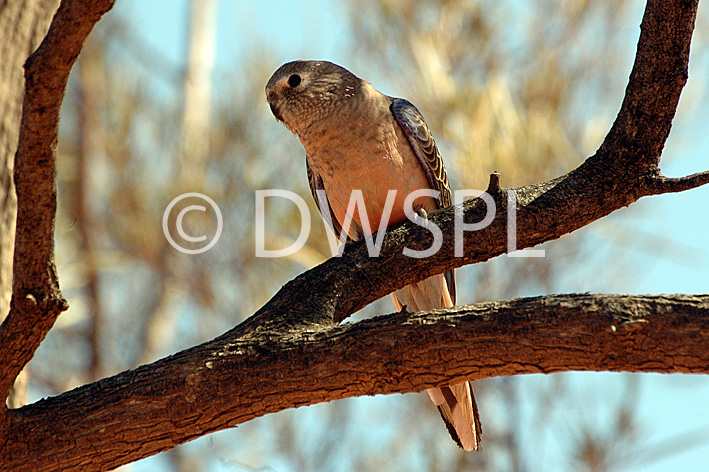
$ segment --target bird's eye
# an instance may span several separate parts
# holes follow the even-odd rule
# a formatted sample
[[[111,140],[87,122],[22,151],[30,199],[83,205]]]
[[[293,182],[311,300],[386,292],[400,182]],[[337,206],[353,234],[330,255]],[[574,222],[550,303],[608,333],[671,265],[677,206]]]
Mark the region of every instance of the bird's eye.
[[[302,80],[300,75],[296,74],[291,74],[288,79],[288,83],[290,87],[294,87],[298,86],[301,82]]]

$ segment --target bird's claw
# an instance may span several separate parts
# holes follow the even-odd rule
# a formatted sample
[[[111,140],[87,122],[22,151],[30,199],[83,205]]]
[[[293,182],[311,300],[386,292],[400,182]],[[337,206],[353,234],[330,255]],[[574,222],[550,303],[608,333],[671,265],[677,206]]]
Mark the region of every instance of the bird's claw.
[[[422,207],[419,206],[414,210],[417,215],[423,219],[427,220],[428,218],[428,214],[426,210]]]

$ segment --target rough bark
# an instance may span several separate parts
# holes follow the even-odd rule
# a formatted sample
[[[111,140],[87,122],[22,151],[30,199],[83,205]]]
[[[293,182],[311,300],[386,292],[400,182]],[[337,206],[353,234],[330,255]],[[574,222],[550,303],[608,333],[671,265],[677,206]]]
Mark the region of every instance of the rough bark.
[[[12,290],[12,263],[15,235],[16,199],[12,176],[14,159],[19,133],[24,86],[22,71],[22,64],[39,43],[46,33],[52,13],[56,10],[59,0],[37,0],[20,2],[2,0],[0,4],[0,29],[4,38],[0,43],[0,55],[3,59],[0,69],[0,302],[0,319],[4,318],[8,312]],[[24,403],[24,388],[14,389],[8,400],[9,406],[16,407]]]
[[[461,379],[568,370],[608,370],[670,372],[709,372],[709,295],[646,296],[569,295],[497,302],[428,313],[401,313],[345,325],[336,324],[356,310],[398,288],[444,270],[488,259],[507,251],[508,191],[500,190],[498,176],[493,176],[489,190],[498,205],[494,220],[486,229],[464,234],[465,256],[454,258],[454,208],[434,212],[430,220],[442,227],[445,237],[440,252],[423,261],[402,256],[402,248],[424,249],[432,243],[430,233],[409,222],[386,235],[380,258],[370,258],[361,243],[290,282],[254,316],[218,338],[156,362],[5,413],[0,429],[0,467],[7,469],[104,470],[142,458],[211,432],[286,408],[359,395],[415,391]],[[562,236],[645,196],[685,190],[709,182],[709,172],[672,180],[659,174],[659,160],[687,73],[687,62],[698,1],[648,0],[637,55],[620,112],[602,147],[576,170],[551,181],[516,189],[517,248],[530,247]],[[26,176],[17,177],[19,201],[41,198],[39,231],[23,233],[18,223],[18,249],[29,253],[16,255],[15,264],[30,271],[14,284],[15,299],[24,302],[20,318],[6,320],[0,330],[0,346],[10,365],[0,364],[0,385],[27,361],[63,305],[51,264],[51,220],[53,216],[53,155],[45,150],[33,155],[34,129],[55,130],[62,87],[48,88],[43,93],[58,92],[54,113],[27,100],[25,106],[17,162],[25,155],[43,156],[46,160],[24,161],[29,170],[42,167],[46,196],[20,187]],[[74,54],[52,69],[42,69],[56,57],[39,54],[29,62],[27,87],[41,87],[47,70],[67,72]],[[65,2],[68,20],[87,34],[99,15],[70,17],[71,8],[95,3]],[[481,220],[487,209],[479,199],[463,205],[466,222]],[[49,32],[46,49],[68,47],[56,41],[63,23],[54,18],[59,32]],[[38,254],[26,240],[44,244]],[[84,39],[76,36],[64,39],[75,45]]]
[[[572,295],[494,302],[430,313],[399,313],[355,323],[325,327],[307,327],[281,332],[237,328],[233,333],[159,361],[30,405],[12,413],[9,439],[14,446],[4,464],[12,470],[105,470],[171,448],[176,444],[280,410],[354,396],[416,391],[457,380],[529,373],[547,373],[572,370],[601,370],[647,372],[709,372],[706,356],[709,346],[709,296],[662,296],[652,297]]]
[[[111,1],[82,2],[77,0],[62,2],[41,45],[25,62],[25,90],[18,146],[15,157],[14,180],[17,197],[17,213],[13,267],[13,290],[10,311],[0,327],[0,363],[2,367],[0,379],[0,394],[5,398],[16,377],[31,358],[39,345],[53,325],[57,317],[67,306],[60,293],[54,263],[54,222],[56,207],[55,161],[59,115],[69,72],[86,38],[96,22],[112,5]]]

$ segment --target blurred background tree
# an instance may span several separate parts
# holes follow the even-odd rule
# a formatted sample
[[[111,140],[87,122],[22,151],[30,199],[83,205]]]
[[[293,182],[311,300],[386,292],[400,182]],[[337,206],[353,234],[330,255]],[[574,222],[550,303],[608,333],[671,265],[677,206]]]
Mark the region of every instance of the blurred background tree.
[[[281,58],[265,33],[255,34],[254,46],[231,71],[218,70],[212,80],[217,7],[215,0],[194,0],[182,27],[190,31],[183,61],[176,63],[150,47],[129,19],[114,12],[104,19],[87,42],[72,77],[61,124],[57,261],[64,294],[71,304],[30,363],[30,398],[51,395],[169,354],[221,334],[250,315],[290,279],[328,257],[329,247],[306,184],[304,152],[296,138],[274,122],[263,97],[264,83],[279,64],[297,57]],[[627,78],[643,3],[594,0],[502,2],[391,0],[357,1],[337,6],[350,45],[344,65],[383,92],[410,99],[420,108],[440,145],[453,187],[485,189],[490,172],[499,171],[505,188],[546,180],[571,170],[598,147],[617,110]],[[508,471],[557,470],[626,471],[696,444],[708,445],[706,436],[676,437],[652,456],[647,431],[654,426],[639,414],[637,404],[643,384],[639,375],[568,374],[492,379],[475,383],[485,436],[481,455],[456,450],[425,394],[353,399],[277,413],[199,440],[129,466],[124,469],[192,471],[245,470],[485,470]],[[638,276],[639,269],[624,263],[626,239],[616,234],[619,218],[613,216],[546,247],[548,258],[502,258],[457,271],[459,304],[557,292],[567,289],[617,291],[615,281]],[[271,188],[293,190],[309,202],[314,225],[306,247],[290,258],[265,259],[254,256],[254,191]],[[180,253],[167,243],[160,222],[170,200],[186,192],[200,192],[217,201],[225,220],[222,238],[214,249],[197,256]],[[266,226],[267,247],[283,247],[295,240],[300,230],[300,215],[288,202],[268,202]],[[189,212],[184,225],[196,235],[215,231],[213,218]],[[391,302],[385,298],[356,314],[355,319],[393,311]],[[662,240],[652,233],[633,243],[635,249],[651,252]],[[699,50],[707,21],[701,11],[693,47]],[[607,238],[622,250],[598,253],[597,238]],[[220,18],[247,32],[254,27],[247,18]],[[701,90],[695,98],[706,105],[706,94]],[[585,283],[595,277],[603,283]]]

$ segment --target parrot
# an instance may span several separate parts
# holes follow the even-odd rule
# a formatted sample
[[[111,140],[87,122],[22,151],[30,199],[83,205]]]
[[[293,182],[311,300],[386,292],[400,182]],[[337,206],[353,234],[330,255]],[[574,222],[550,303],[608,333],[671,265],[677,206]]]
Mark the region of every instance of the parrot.
[[[345,227],[347,242],[355,242],[371,235],[382,223],[388,227],[403,222],[407,218],[404,203],[407,196],[414,191],[428,189],[436,191],[413,199],[413,210],[424,219],[431,212],[451,205],[451,192],[441,154],[422,115],[414,105],[405,99],[391,97],[381,93],[343,67],[327,61],[298,60],[284,64],[273,73],[265,88],[267,102],[275,118],[300,139],[306,153],[306,169],[310,189],[319,211],[339,239]],[[471,382],[463,382],[426,391],[438,409],[450,435],[457,445],[467,451],[478,450],[482,436],[482,428]],[[390,296],[397,310],[427,311],[454,306],[456,301],[455,271],[450,270],[394,291]],[[349,208],[350,199],[355,191],[360,191],[366,208],[366,219]],[[397,190],[391,203],[390,190]]]

